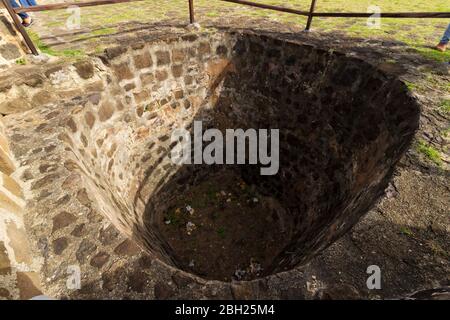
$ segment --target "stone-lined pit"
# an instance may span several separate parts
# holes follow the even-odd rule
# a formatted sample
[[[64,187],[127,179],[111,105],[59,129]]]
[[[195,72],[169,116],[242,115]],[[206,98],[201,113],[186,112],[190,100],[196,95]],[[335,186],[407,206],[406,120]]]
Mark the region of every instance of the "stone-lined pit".
[[[59,157],[65,168],[80,175],[81,204],[86,196],[121,231],[163,262],[208,279],[231,280],[247,280],[291,269],[306,262],[349,230],[383,193],[397,162],[407,148],[418,125],[419,108],[403,83],[361,60],[310,46],[275,39],[263,35],[218,32],[213,34],[187,35],[176,39],[136,44],[131,48],[108,49],[100,61],[76,63],[75,67],[81,80],[97,75],[105,84],[104,89],[61,103],[48,104],[41,117],[60,119],[52,130],[41,129],[42,139],[57,137],[63,144]],[[181,127],[191,129],[194,120],[202,120],[204,128],[280,129],[280,167],[277,176],[262,176],[257,165],[225,166],[188,165],[177,166],[170,160],[170,152],[176,145],[170,140],[173,130]],[[33,182],[31,189],[37,192],[48,185],[49,173],[45,168],[46,179]],[[193,222],[197,228],[187,235],[187,222]],[[53,81],[63,76],[65,71],[53,72]]]

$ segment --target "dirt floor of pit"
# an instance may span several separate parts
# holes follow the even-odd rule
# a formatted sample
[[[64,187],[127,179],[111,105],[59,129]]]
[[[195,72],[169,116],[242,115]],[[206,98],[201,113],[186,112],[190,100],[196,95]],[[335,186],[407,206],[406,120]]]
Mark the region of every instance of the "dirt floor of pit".
[[[173,203],[163,216],[160,226],[160,231],[167,240],[183,269],[205,278],[227,281],[234,280],[250,280],[261,276],[270,265],[279,252],[288,244],[290,234],[286,227],[290,225],[288,221],[284,221],[284,210],[278,201],[271,197],[262,196],[257,191],[255,186],[246,184],[238,174],[231,170],[221,170],[202,182],[194,186],[174,199]]]

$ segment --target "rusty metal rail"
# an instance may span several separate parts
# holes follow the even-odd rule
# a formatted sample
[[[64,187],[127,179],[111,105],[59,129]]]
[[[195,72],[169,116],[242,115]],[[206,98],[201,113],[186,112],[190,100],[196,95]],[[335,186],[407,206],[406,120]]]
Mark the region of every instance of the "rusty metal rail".
[[[344,13],[326,12],[314,12],[316,0],[312,0],[311,7],[309,11],[303,11],[279,6],[262,4],[250,1],[242,0],[218,0],[220,1],[233,3],[266,9],[289,13],[305,16],[322,17],[351,17],[364,18],[371,17],[374,13],[348,12]],[[380,13],[380,17],[385,18],[450,18],[450,12],[390,12],[384,13]]]
[[[131,2],[142,1],[144,0],[94,0],[96,1],[80,2],[60,3],[44,5],[39,5],[31,7],[22,7],[13,10],[17,13],[28,12],[37,12],[44,11],[59,10],[68,8],[76,6],[77,7],[86,7],[115,4]]]
[[[264,4],[250,1],[238,0],[218,0],[221,1],[233,3],[250,6],[259,8],[264,9],[272,10],[282,12],[294,14],[307,16],[309,13],[309,11],[303,11],[285,7]]]
[[[87,7],[112,4],[141,1],[144,0],[98,0],[82,2],[62,3],[35,6],[31,7],[12,8],[9,0],[1,0],[8,12],[11,16],[18,31],[23,37],[31,52],[37,56],[38,50],[17,17],[17,13],[28,12],[35,12],[57,10],[68,8],[73,6],[82,7]],[[317,0],[311,0],[310,11],[305,11],[279,6],[266,4],[244,0],[218,0],[220,1],[232,3],[281,12],[299,15],[307,17],[306,30],[310,30],[311,25],[314,17],[331,17],[354,18],[367,18],[373,16],[373,13],[351,12],[315,12]],[[386,13],[380,12],[380,18],[450,18],[450,12],[390,12]],[[195,23],[194,4],[194,0],[188,0],[189,12],[189,19],[190,23]]]
[[[315,9],[316,1],[317,0],[312,0],[311,3],[310,9],[306,26],[305,30],[310,30],[310,29],[312,22]]]
[[[189,8],[190,18],[190,22],[191,24],[195,23],[194,8],[194,3],[193,1],[195,0],[189,0]]]

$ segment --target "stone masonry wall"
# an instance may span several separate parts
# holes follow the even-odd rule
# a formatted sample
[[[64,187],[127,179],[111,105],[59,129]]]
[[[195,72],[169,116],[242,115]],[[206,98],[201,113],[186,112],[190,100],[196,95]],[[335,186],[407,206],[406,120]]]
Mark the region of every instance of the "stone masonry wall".
[[[1,118],[0,120],[0,299],[28,299],[41,294],[40,284],[40,280],[37,272],[39,263],[37,259],[33,258],[23,220],[25,203],[23,192],[22,188],[16,179],[17,175],[15,162],[12,157],[7,139],[4,132],[4,126]]]
[[[145,290],[156,281],[145,275],[154,263],[154,256],[172,266],[170,252],[156,230],[148,227],[159,218],[154,212],[145,215],[146,205],[151,197],[170,181],[178,169],[169,158],[170,150],[176,145],[169,140],[174,128],[189,127],[195,118],[213,122],[217,114],[231,125],[251,125],[251,118],[265,129],[283,112],[288,112],[284,118],[290,127],[283,140],[289,142],[291,138],[306,139],[315,129],[318,136],[321,128],[314,120],[306,121],[304,116],[316,109],[310,107],[314,101],[320,108],[322,100],[311,91],[303,109],[295,105],[295,95],[304,93],[302,86],[322,83],[319,73],[329,60],[336,60],[335,70],[361,61],[350,61],[345,56],[268,38],[231,33],[187,34],[187,35],[107,49],[103,55],[74,63],[24,67],[0,76],[0,113],[5,114],[5,132],[19,169],[6,172],[20,179],[26,202],[25,223],[33,253],[32,264],[37,261],[44,293],[56,297],[122,297],[147,298],[153,296]],[[306,245],[318,250],[330,243],[364,212],[360,210],[348,221],[342,216],[338,224],[311,215],[315,230],[321,230],[321,238],[307,239]],[[364,68],[361,64],[350,79],[334,79],[331,72],[323,79],[346,83],[349,98],[362,87],[359,74]],[[67,289],[67,268],[78,265],[82,274],[82,289],[77,292]],[[409,136],[413,129],[415,113],[398,116],[398,122]],[[368,204],[378,195],[378,182],[386,183],[381,177],[374,182],[373,194],[355,193],[355,202],[363,197]],[[328,155],[340,145],[324,143],[312,153]],[[399,129],[396,122],[389,120],[389,136],[395,137]],[[373,169],[360,166],[362,172],[379,172],[382,177],[390,168]],[[393,93],[403,99],[402,84],[398,84]],[[324,124],[331,136],[343,132]],[[302,73],[289,72],[307,66],[320,70],[306,70]],[[5,239],[8,260],[11,265],[10,242]],[[306,179],[291,180],[287,168],[285,178],[296,183]],[[323,99],[333,97],[333,91],[329,89]],[[399,155],[395,154],[387,166],[393,165]],[[298,258],[286,263],[290,267],[298,263]],[[378,74],[383,83],[393,80]],[[258,74],[268,74],[267,78],[251,78]],[[330,115],[339,113],[330,107]],[[359,187],[368,181],[362,177]],[[349,159],[347,164],[350,169],[354,164]],[[297,84],[297,93],[290,89]],[[215,114],[210,111],[215,108],[220,110]],[[411,101],[412,112],[416,105]]]
[[[171,145],[169,137],[173,128],[189,124],[197,111],[209,103],[208,93],[210,86],[227,65],[227,35],[190,35],[182,37],[107,49],[103,56],[67,65],[54,64],[43,67],[27,68],[27,77],[17,77],[17,73],[4,75],[0,92],[0,107],[8,120],[8,135],[13,145],[12,149],[21,167],[20,177],[24,184],[27,206],[26,223],[36,258],[43,258],[40,273],[45,293],[56,298],[74,294],[66,288],[67,268],[73,265],[79,266],[83,276],[82,284],[85,290],[78,293],[103,296],[111,294],[122,296],[117,290],[123,290],[116,268],[124,268],[123,274],[138,272],[133,262],[145,261],[139,272],[151,267],[151,261],[134,242],[127,239],[126,235],[137,241],[140,246],[152,250],[161,260],[171,263],[158,236],[150,234],[143,226],[145,203],[157,187],[163,184],[175,169],[168,156]],[[149,293],[140,288],[134,297],[148,297]],[[115,228],[123,232],[120,237]],[[142,279],[141,274],[132,279]],[[109,291],[104,292],[104,286],[108,286]],[[20,108],[19,99],[25,107]]]

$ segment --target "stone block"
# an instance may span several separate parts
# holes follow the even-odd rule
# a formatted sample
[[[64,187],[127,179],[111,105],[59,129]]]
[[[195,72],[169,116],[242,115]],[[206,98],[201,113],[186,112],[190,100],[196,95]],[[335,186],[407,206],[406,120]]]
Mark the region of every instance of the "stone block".
[[[153,64],[152,58],[148,52],[145,52],[145,53],[138,55],[137,55],[133,57],[134,63],[136,68],[141,69],[148,68],[152,66]]]
[[[54,97],[50,92],[46,90],[42,90],[34,95],[33,96],[31,100],[33,106],[39,106],[47,104],[51,102],[54,98]]]
[[[90,265],[96,267],[96,268],[100,268],[106,263],[107,263],[110,257],[111,256],[107,253],[105,252],[101,252],[97,254],[90,260]]]
[[[21,215],[22,213],[22,209],[17,203],[7,196],[4,192],[0,191],[0,207],[9,212],[14,213],[18,215]]]
[[[211,47],[209,43],[207,42],[201,42],[198,48],[198,53],[201,55],[206,55],[211,53]]]
[[[135,102],[138,104],[142,103],[146,101],[150,98],[150,96],[147,91],[142,91],[138,93],[136,93],[134,94]]]
[[[125,53],[127,50],[128,49],[124,46],[116,46],[118,47],[109,48],[105,50],[105,53],[108,59],[113,59],[118,57]]]
[[[93,77],[94,75],[94,67],[91,61],[81,61],[74,64],[74,66],[78,74],[82,79],[89,79]]]
[[[136,255],[142,251],[140,249],[132,240],[128,239],[119,244],[114,250],[114,254],[115,253],[120,256],[132,256]]]
[[[52,242],[53,252],[57,255],[61,255],[68,246],[69,243],[68,242],[67,238],[63,237],[57,239]]]
[[[111,103],[107,102],[105,102],[100,106],[98,116],[99,114],[99,120],[103,122],[111,118],[114,112],[114,109]]]
[[[160,70],[156,71],[156,79],[159,81],[163,81],[167,79],[168,78],[168,74],[167,71],[163,70]]]
[[[60,229],[67,227],[76,222],[77,218],[76,216],[66,211],[63,211],[55,216],[53,219],[53,227],[52,232],[54,232]]]
[[[7,153],[11,152],[10,151],[9,145],[8,141],[3,132],[3,129],[0,129],[0,148],[4,150]]]
[[[0,288],[0,298],[1,298],[5,299],[10,300],[12,297],[9,291],[5,288]]]
[[[4,243],[0,241],[0,275],[5,275],[10,273],[11,271],[11,266],[7,251],[6,250]]]
[[[22,190],[20,186],[14,179],[7,175],[3,173],[0,173],[1,176],[3,181],[3,187],[7,189],[9,191],[16,196],[20,198],[23,198],[23,195]]]
[[[0,55],[6,60],[10,60],[17,59],[21,57],[21,53],[18,47],[15,45],[11,43],[7,43],[0,46]]]
[[[183,62],[186,58],[186,54],[184,49],[173,49],[172,52],[172,58],[174,63],[181,62]]]
[[[183,66],[181,65],[174,65],[176,66],[172,66],[172,73],[175,78],[178,78],[182,76],[183,74]]]
[[[133,79],[133,74],[130,69],[129,65],[126,63],[122,63],[120,64],[112,66],[115,73],[119,80],[120,81],[129,79]]]
[[[92,112],[88,111],[85,114],[85,118],[86,124],[90,127],[88,128],[92,128],[94,125],[96,119],[94,114]]]
[[[145,73],[140,76],[142,85],[144,86],[148,86],[154,83],[155,77],[152,73]]]
[[[15,261],[18,263],[24,263],[30,265],[32,261],[32,255],[26,233],[24,229],[18,228],[14,222],[10,222],[6,224],[6,228],[7,234],[10,240],[9,246],[14,250]]]
[[[41,289],[39,275],[35,272],[17,272],[17,287],[19,290],[20,295],[20,299],[27,300],[37,296],[42,295],[42,291]]]
[[[25,111],[26,111],[32,108],[32,106],[28,100],[23,97],[19,98],[18,98],[5,101],[0,103],[0,113],[3,114],[8,114],[19,113]]]
[[[170,53],[167,51],[157,51],[156,53],[157,61],[157,65],[160,66],[166,65],[170,64]]]

